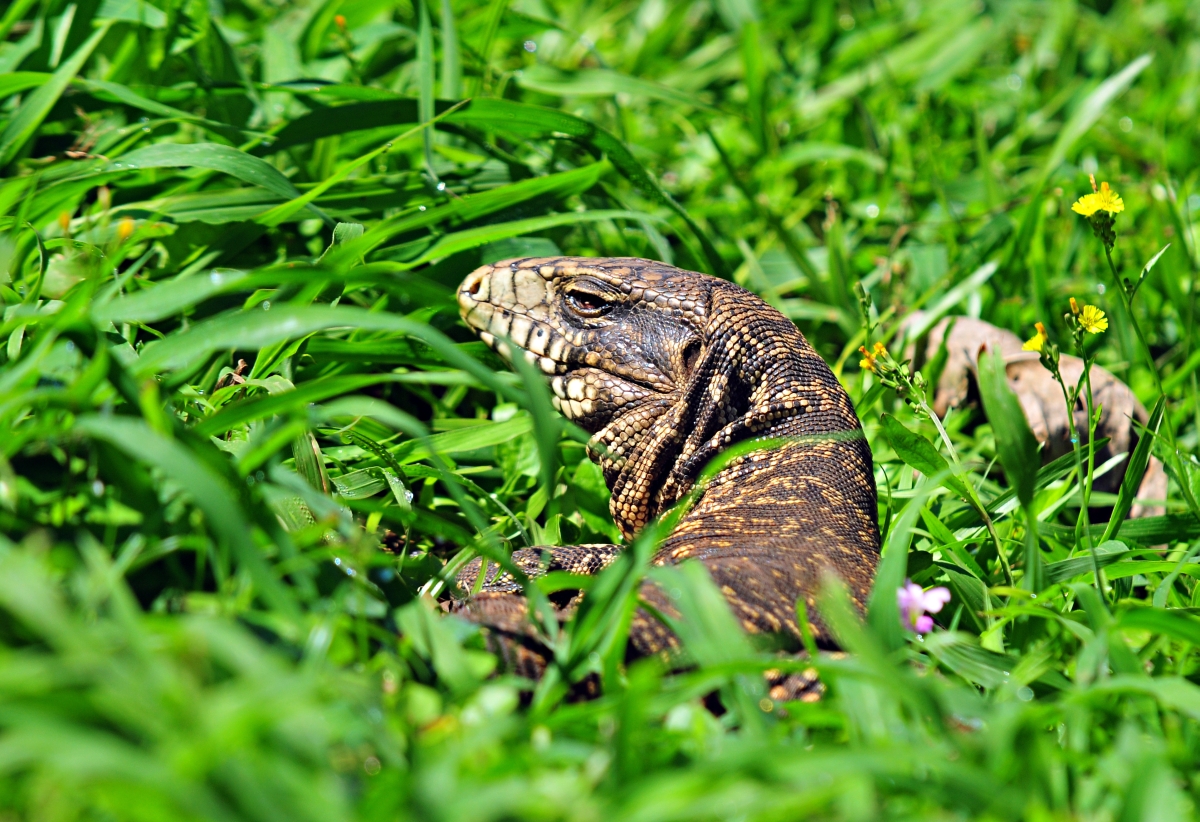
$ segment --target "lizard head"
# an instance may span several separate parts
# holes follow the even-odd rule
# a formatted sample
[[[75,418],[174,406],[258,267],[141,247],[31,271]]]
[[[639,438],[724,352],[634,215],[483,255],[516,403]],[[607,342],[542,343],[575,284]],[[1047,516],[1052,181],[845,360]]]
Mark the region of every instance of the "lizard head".
[[[462,284],[458,297],[463,320],[491,347],[507,360],[521,355],[549,376],[556,409],[594,434],[623,412],[676,393],[687,383],[702,353],[708,290],[703,275],[675,276],[687,273],[662,264],[636,259],[538,258],[502,262],[476,269]]]
[[[589,451],[600,464],[612,493],[611,510],[622,532],[630,536],[686,493],[702,467],[719,451],[746,437],[764,436],[767,429],[794,417],[796,432],[858,427],[858,422],[833,374],[790,321],[751,293],[727,281],[647,260],[628,258],[563,258],[509,260],[479,268],[464,281],[457,295],[464,320],[490,347],[509,360],[521,355],[548,375],[557,409],[593,435]]]

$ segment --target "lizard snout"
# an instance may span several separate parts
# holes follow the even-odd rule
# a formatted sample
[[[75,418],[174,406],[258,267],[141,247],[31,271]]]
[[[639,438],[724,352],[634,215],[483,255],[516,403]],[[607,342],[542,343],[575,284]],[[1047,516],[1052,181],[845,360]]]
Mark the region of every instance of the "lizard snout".
[[[547,374],[561,373],[567,368],[567,354],[573,346],[548,320],[550,309],[545,281],[538,271],[501,264],[486,265],[472,272],[462,283],[458,292],[460,313],[465,323],[490,347],[505,359],[512,360],[514,355],[521,356]]]
[[[475,270],[464,280],[459,289],[458,298],[460,310],[464,315],[480,301],[487,302],[489,295],[489,282],[492,271],[492,266],[484,266]]]

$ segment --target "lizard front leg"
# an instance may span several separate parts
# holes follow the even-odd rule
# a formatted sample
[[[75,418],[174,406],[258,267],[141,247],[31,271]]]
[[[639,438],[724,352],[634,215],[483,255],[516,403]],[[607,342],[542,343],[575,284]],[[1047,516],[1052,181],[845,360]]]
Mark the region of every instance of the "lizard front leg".
[[[595,575],[609,565],[622,551],[624,546],[609,544],[584,544],[575,546],[539,546],[515,551],[511,557],[514,564],[530,578],[540,577],[549,572],[558,571],[581,575]],[[487,577],[483,582],[479,592],[498,593],[520,593],[522,589],[520,583],[495,563],[489,563]],[[482,558],[477,558],[466,565],[456,577],[457,588],[467,597],[473,592],[482,567]]]
[[[484,563],[478,558],[464,566],[455,579],[461,597],[451,605],[450,611],[481,626],[489,649],[498,656],[504,669],[512,673],[534,679],[542,677],[552,655],[529,620],[528,603],[520,584],[511,574],[490,562],[479,592],[473,593]],[[609,544],[587,544],[575,546],[541,546],[514,551],[512,560],[529,578],[537,578],[554,570],[583,575],[595,575],[614,561],[624,546]],[[572,593],[570,601],[556,603],[556,614],[562,622],[571,614],[577,594]]]

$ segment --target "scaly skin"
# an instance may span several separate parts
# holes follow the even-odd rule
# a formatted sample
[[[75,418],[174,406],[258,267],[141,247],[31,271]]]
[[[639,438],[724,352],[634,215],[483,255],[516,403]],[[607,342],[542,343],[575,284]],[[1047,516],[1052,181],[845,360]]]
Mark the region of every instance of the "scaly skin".
[[[657,565],[693,559],[703,562],[746,631],[800,636],[794,609],[799,598],[812,607],[824,573],[837,573],[860,610],[867,600],[879,557],[876,497],[871,455],[850,400],[832,372],[790,321],[750,292],[726,281],[639,258],[559,258],[509,260],[477,269],[461,285],[459,299],[463,320],[502,356],[523,355],[549,377],[556,409],[593,434],[588,453],[600,464],[612,495],[609,509],[626,540],[687,493],[706,464],[728,446],[750,439],[782,438],[785,444],[741,456],[721,470],[652,558]],[[458,610],[487,628],[494,646],[517,671],[534,675],[546,664],[527,621],[519,586],[506,574],[492,579]],[[528,548],[513,554],[517,565],[534,576],[549,569],[594,574],[616,557],[621,545]],[[650,655],[674,648],[677,638],[658,621],[639,611],[629,636],[632,655]],[[646,582],[640,593],[644,600],[670,614],[674,610],[659,588]],[[470,591],[481,568],[478,559],[459,576],[460,589]],[[814,618],[813,628],[820,646],[835,647],[826,627]]]

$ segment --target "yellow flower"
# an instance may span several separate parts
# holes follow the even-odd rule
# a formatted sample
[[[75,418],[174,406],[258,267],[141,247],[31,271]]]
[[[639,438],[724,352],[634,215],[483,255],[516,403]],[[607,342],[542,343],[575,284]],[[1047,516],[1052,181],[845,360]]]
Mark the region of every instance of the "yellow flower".
[[[128,239],[134,233],[135,227],[135,223],[132,218],[126,217],[120,220],[118,224],[117,231],[118,241],[123,242]]]
[[[1048,338],[1042,323],[1039,322],[1035,324],[1036,330],[1036,334],[1030,339],[1024,343],[1023,350],[1041,352],[1045,343]]]
[[[882,342],[876,342],[870,352],[864,347],[860,346],[860,352],[865,356],[860,362],[860,368],[867,371],[876,372],[876,359],[882,356],[886,356],[887,352],[886,348]]]
[[[1124,210],[1124,205],[1120,196],[1110,188],[1108,182],[1102,182],[1099,190],[1083,196],[1072,205],[1072,210],[1086,217],[1091,217],[1099,211],[1105,211],[1112,216]]]
[[[864,347],[860,346],[860,351],[864,356],[862,360],[860,360],[860,367],[862,370],[874,372],[875,370],[875,356]]]
[[[1107,330],[1109,324],[1104,311],[1092,305],[1084,305],[1079,319],[1080,325],[1087,333],[1098,334]]]
[[[1070,309],[1072,314],[1078,316],[1080,312],[1077,302],[1074,297],[1070,297]]]

